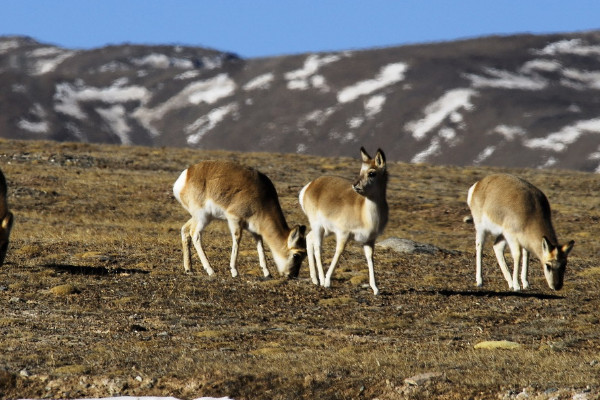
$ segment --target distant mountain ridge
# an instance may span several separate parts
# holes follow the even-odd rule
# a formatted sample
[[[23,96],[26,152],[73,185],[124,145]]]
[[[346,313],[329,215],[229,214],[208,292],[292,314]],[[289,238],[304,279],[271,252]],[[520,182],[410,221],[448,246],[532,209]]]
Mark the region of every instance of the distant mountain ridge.
[[[89,50],[68,50],[25,37],[0,37],[0,137],[8,138],[172,146],[249,151],[306,153],[327,156],[357,156],[359,146],[384,148],[389,160],[438,164],[547,168],[561,168],[600,172],[600,31],[565,34],[497,36],[450,42],[362,50],[296,55],[245,60],[234,54],[210,49],[172,45],[162,46],[118,45]]]

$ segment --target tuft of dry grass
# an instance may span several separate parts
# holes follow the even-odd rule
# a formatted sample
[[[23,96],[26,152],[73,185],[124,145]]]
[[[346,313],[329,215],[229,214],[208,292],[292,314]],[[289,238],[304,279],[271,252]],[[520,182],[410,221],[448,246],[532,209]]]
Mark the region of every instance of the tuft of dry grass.
[[[0,320],[0,371],[7,371],[6,379],[0,377],[1,397],[97,397],[111,395],[228,396],[240,399],[333,398],[488,398],[527,386],[542,394],[549,388],[590,388],[597,394],[600,353],[598,321],[600,278],[597,263],[600,209],[596,200],[600,185],[597,175],[570,171],[443,167],[391,163],[389,188],[390,222],[381,240],[393,236],[431,244],[447,251],[430,254],[399,254],[387,249],[375,248],[375,273],[382,295],[374,297],[366,284],[367,267],[361,247],[349,243],[329,290],[312,285],[305,264],[298,280],[265,279],[260,275],[254,241],[246,233],[240,247],[240,276],[232,279],[228,268],[231,240],[225,223],[214,222],[203,237],[207,254],[217,273],[208,278],[194,253],[194,274],[183,273],[179,228],[189,218],[172,196],[172,185],[182,169],[203,159],[232,159],[256,167],[273,179],[289,224],[308,223],[298,206],[297,193],[305,183],[324,173],[355,177],[360,164],[356,159],[231,152],[0,140],[0,165],[9,182],[9,204],[16,216],[8,257],[0,272],[0,299],[4,310]],[[468,210],[465,200],[468,186],[487,174],[500,171],[518,174],[540,187],[549,197],[559,238],[576,240],[562,292],[547,289],[539,263],[533,260],[529,277],[533,289],[519,293],[508,292],[490,246],[484,257],[485,288],[475,288],[474,228],[462,221]],[[425,372],[441,373],[444,378],[406,391],[404,379]],[[518,351],[473,349],[478,342],[504,340],[520,344]],[[334,239],[325,240],[325,263],[333,256]],[[48,296],[48,288],[66,294]],[[271,258],[267,266],[277,275]]]

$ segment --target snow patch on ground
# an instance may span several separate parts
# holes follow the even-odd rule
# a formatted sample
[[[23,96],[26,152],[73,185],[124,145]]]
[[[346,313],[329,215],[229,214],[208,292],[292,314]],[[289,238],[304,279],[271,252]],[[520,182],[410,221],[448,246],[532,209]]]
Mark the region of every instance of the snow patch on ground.
[[[307,57],[302,68],[288,72],[284,76],[288,82],[287,87],[291,90],[305,90],[312,87],[326,91],[329,89],[325,82],[325,78],[317,73],[322,66],[335,62],[342,58],[338,55],[327,55],[321,56],[313,54]]]
[[[598,146],[597,151],[596,151],[592,153],[588,156],[588,159],[592,161],[600,161],[600,146]],[[596,173],[600,173],[600,165],[597,166],[594,172]]]
[[[539,169],[543,169],[550,168],[554,166],[558,163],[558,160],[554,157],[548,157],[545,162],[537,167]]]
[[[247,91],[256,90],[260,89],[261,90],[269,89],[271,84],[274,79],[274,73],[265,73],[254,78],[248,82],[242,88]]]
[[[441,150],[441,139],[437,136],[432,139],[429,146],[424,150],[416,154],[411,160],[412,163],[421,163],[426,162],[428,158],[435,155],[440,154]]]
[[[364,115],[360,115],[349,118],[346,123],[349,129],[356,129],[363,125],[367,119],[371,119],[379,113],[380,113],[384,104],[386,100],[386,96],[382,95],[375,95],[364,101]]]
[[[534,51],[535,54],[553,56],[561,54],[570,54],[588,56],[600,55],[600,46],[596,45],[588,45],[584,43],[582,39],[576,38],[578,39],[567,39],[558,41],[545,46],[543,49]]]
[[[487,146],[484,150],[477,155],[473,162],[476,166],[480,164],[490,157],[495,151],[496,150],[496,146]]]
[[[491,132],[503,136],[506,141],[512,141],[518,137],[522,137],[527,133],[523,128],[516,126],[510,126],[502,124],[495,127]]]
[[[12,40],[1,40],[0,43],[0,54],[2,54],[19,47],[20,45],[18,40],[10,39]]]
[[[128,145],[133,144],[128,134],[131,130],[127,122],[127,113],[125,109],[122,105],[118,104],[108,108],[95,108],[95,110],[102,118],[106,123],[112,132],[120,138],[121,144]]]
[[[342,144],[346,144],[352,142],[356,142],[356,137],[355,133],[351,132],[346,132],[342,133],[335,131],[333,131],[328,134],[329,139],[337,141]]]
[[[212,110],[207,114],[201,117],[185,128],[186,135],[188,133],[187,143],[191,145],[195,145],[199,143],[204,135],[215,127],[229,115],[237,113],[238,109],[238,105],[234,102],[221,107],[216,108]]]
[[[552,72],[560,70],[562,67],[560,63],[554,60],[540,59],[535,59],[524,63],[520,70],[524,73],[532,73],[533,71]]]
[[[548,135],[544,137],[529,139],[524,141],[524,145],[532,149],[537,149],[548,150],[556,152],[561,152],[567,149],[569,145],[577,141],[583,134],[600,134],[600,118],[588,120],[578,122],[573,125],[565,127],[559,131]]]
[[[208,104],[212,104],[225,97],[227,97],[233,94],[236,88],[236,84],[227,74],[223,73],[209,79],[193,83],[184,89],[181,95],[187,97],[190,103],[198,105],[203,102]]]
[[[548,81],[542,77],[534,73],[529,75],[513,73],[513,72],[491,68],[486,68],[484,72],[488,75],[484,76],[473,74],[465,74],[465,77],[470,80],[473,87],[478,88],[493,88],[527,90],[542,90],[548,85]]]
[[[92,69],[90,73],[95,73],[96,71],[100,73],[111,72],[117,72],[129,70],[131,68],[126,63],[118,61],[111,61],[107,63],[100,66],[96,69]]]
[[[189,70],[175,76],[174,79],[177,80],[185,80],[197,78],[200,75],[201,71],[199,70]]]
[[[81,108],[80,103],[84,102],[99,101],[110,104],[115,104],[133,101],[137,101],[144,105],[150,99],[151,95],[149,91],[145,88],[140,86],[122,86],[119,84],[105,88],[98,88],[85,86],[81,84],[60,83],[56,85],[56,90],[54,96],[55,103],[54,107],[55,111],[81,120],[87,117]]]
[[[572,82],[563,82],[563,84],[573,87],[580,90],[591,88],[592,89],[600,89],[600,71],[581,71],[574,69],[565,69],[563,72],[563,76]]]
[[[172,67],[182,69],[191,69],[195,66],[192,61],[188,59],[171,57],[164,54],[152,53],[140,58],[131,59],[133,64],[139,67],[148,67],[158,69],[164,69]]]
[[[49,132],[49,125],[47,121],[34,122],[23,119],[18,121],[17,126],[21,129],[28,131],[32,133],[36,133],[40,134]]]
[[[386,101],[386,96],[382,95],[375,95],[366,100],[364,104],[365,110],[365,115],[367,118],[371,118],[381,112],[384,105]]]
[[[32,72],[33,75],[42,75],[54,71],[62,62],[76,54],[74,51],[69,51],[54,47],[46,47],[33,50],[28,53],[29,56],[36,59],[34,62]]]
[[[190,83],[179,92],[163,103],[153,108],[140,107],[134,111],[133,115],[152,135],[156,136],[160,134],[153,126],[153,122],[161,119],[170,111],[192,105],[197,105],[201,103],[213,104],[222,99],[230,96],[235,92],[236,84],[227,74],[223,73],[209,79]]]
[[[311,112],[307,114],[302,118],[300,120],[298,124],[299,126],[303,126],[308,123],[314,123],[319,126],[326,122],[329,116],[330,116],[337,110],[333,107],[330,107],[324,110],[316,110]]]
[[[377,75],[374,79],[370,79],[358,82],[356,84],[347,87],[338,92],[337,98],[340,103],[346,103],[354,101],[361,96],[368,95],[376,91],[404,80],[406,71],[408,67],[406,63],[395,63],[384,66]]]
[[[352,117],[354,118],[350,118],[347,122],[348,127],[351,129],[355,129],[361,126],[364,122],[364,118],[360,117]]]
[[[17,126],[21,129],[34,133],[39,134],[44,133],[48,133],[50,126],[48,122],[43,120],[48,116],[41,104],[35,103],[28,112],[33,116],[34,116],[36,121],[32,121],[22,118],[18,121]]]
[[[458,120],[462,120],[462,116],[457,111],[462,110],[471,111],[474,107],[470,99],[478,93],[473,89],[459,88],[448,91],[440,98],[427,106],[424,110],[425,117],[415,121],[409,122],[405,125],[405,129],[412,132],[413,139],[422,140],[429,133],[441,125],[447,118],[451,118],[452,123]]]

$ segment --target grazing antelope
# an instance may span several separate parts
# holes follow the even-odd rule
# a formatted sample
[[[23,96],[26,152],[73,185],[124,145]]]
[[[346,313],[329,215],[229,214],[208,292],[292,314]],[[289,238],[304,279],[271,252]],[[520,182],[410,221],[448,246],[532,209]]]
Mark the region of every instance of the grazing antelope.
[[[558,290],[562,288],[568,255],[574,244],[574,240],[565,245],[559,245],[552,223],[550,205],[545,195],[529,182],[514,176],[505,174],[497,174],[485,177],[470,187],[467,200],[476,230],[476,281],[478,286],[483,286],[482,271],[482,254],[484,242],[489,234],[495,237],[494,251],[503,274],[510,288],[516,291],[520,290],[518,275],[519,262],[522,256],[521,281],[524,289],[529,288],[528,277],[529,252],[534,254],[542,263],[546,280],[551,289]],[[514,263],[513,274],[509,272],[504,255],[504,250],[507,243]]]
[[[238,251],[243,229],[247,229],[255,237],[261,267],[265,278],[270,275],[266,265],[263,243],[264,238],[271,251],[279,273],[283,276],[297,277],[302,261],[306,255],[305,226],[296,226],[290,230],[282,212],[275,187],[268,177],[255,169],[226,161],[205,161],[194,165],[183,171],[173,186],[174,196],[192,216],[181,228],[185,272],[191,272],[190,242],[193,242],[204,268],[209,275],[215,274],[201,245],[201,232],[214,219],[227,220],[233,241],[230,264],[231,273],[234,278],[238,275],[236,267]]]
[[[0,266],[2,266],[8,249],[9,242],[9,238],[13,222],[13,214],[8,210],[7,199],[7,187],[6,180],[1,170],[0,173]]]
[[[299,195],[300,204],[310,223],[311,230],[306,239],[310,273],[313,283],[327,287],[331,286],[331,277],[350,235],[363,246],[368,265],[370,285],[376,296],[379,292],[375,282],[373,259],[374,246],[377,236],[383,232],[388,219],[388,205],[386,199],[386,190],[388,177],[384,152],[378,149],[375,157],[371,158],[364,148],[361,148],[362,165],[358,179],[353,183],[340,177],[328,176],[319,177],[303,187]],[[336,250],[326,275],[324,273],[321,258],[322,238],[333,233],[336,237]],[[315,271],[315,261],[318,268],[319,281]]]

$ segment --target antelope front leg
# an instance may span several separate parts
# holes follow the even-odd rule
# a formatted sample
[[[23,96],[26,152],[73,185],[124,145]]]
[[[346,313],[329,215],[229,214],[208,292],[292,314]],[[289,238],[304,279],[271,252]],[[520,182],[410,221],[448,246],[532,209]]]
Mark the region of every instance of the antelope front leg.
[[[505,259],[504,252],[505,247],[507,242],[501,235],[497,240],[493,247],[498,263],[505,279],[509,285],[509,289],[513,289],[513,281]]]
[[[524,248],[522,250],[522,263],[521,276],[521,280],[523,287],[523,289],[527,289],[529,288],[528,277],[528,269],[529,255],[528,251]]]
[[[373,249],[374,243],[368,243],[363,246],[368,265],[369,271],[369,279],[370,285],[375,295],[379,295],[379,290],[376,285],[375,281],[374,266],[373,258],[374,248]]]
[[[518,273],[520,264],[521,254],[521,250],[520,246],[516,245],[512,246],[509,245],[514,263],[512,279],[512,287],[513,291],[520,291],[521,289],[518,278]]]
[[[239,222],[234,220],[228,220],[229,226],[231,232],[232,238],[232,250],[230,262],[230,268],[232,277],[238,277],[238,272],[236,267],[238,254],[239,244],[241,240],[242,233],[242,229]]]
[[[257,250],[259,257],[259,262],[263,272],[263,274],[265,278],[270,276],[270,272],[267,268],[266,260],[262,238],[261,236],[257,235],[255,235],[255,237],[257,245]]]
[[[478,287],[483,287],[482,266],[482,258],[483,246],[485,242],[486,237],[484,232],[478,230],[476,233],[476,283]]]

